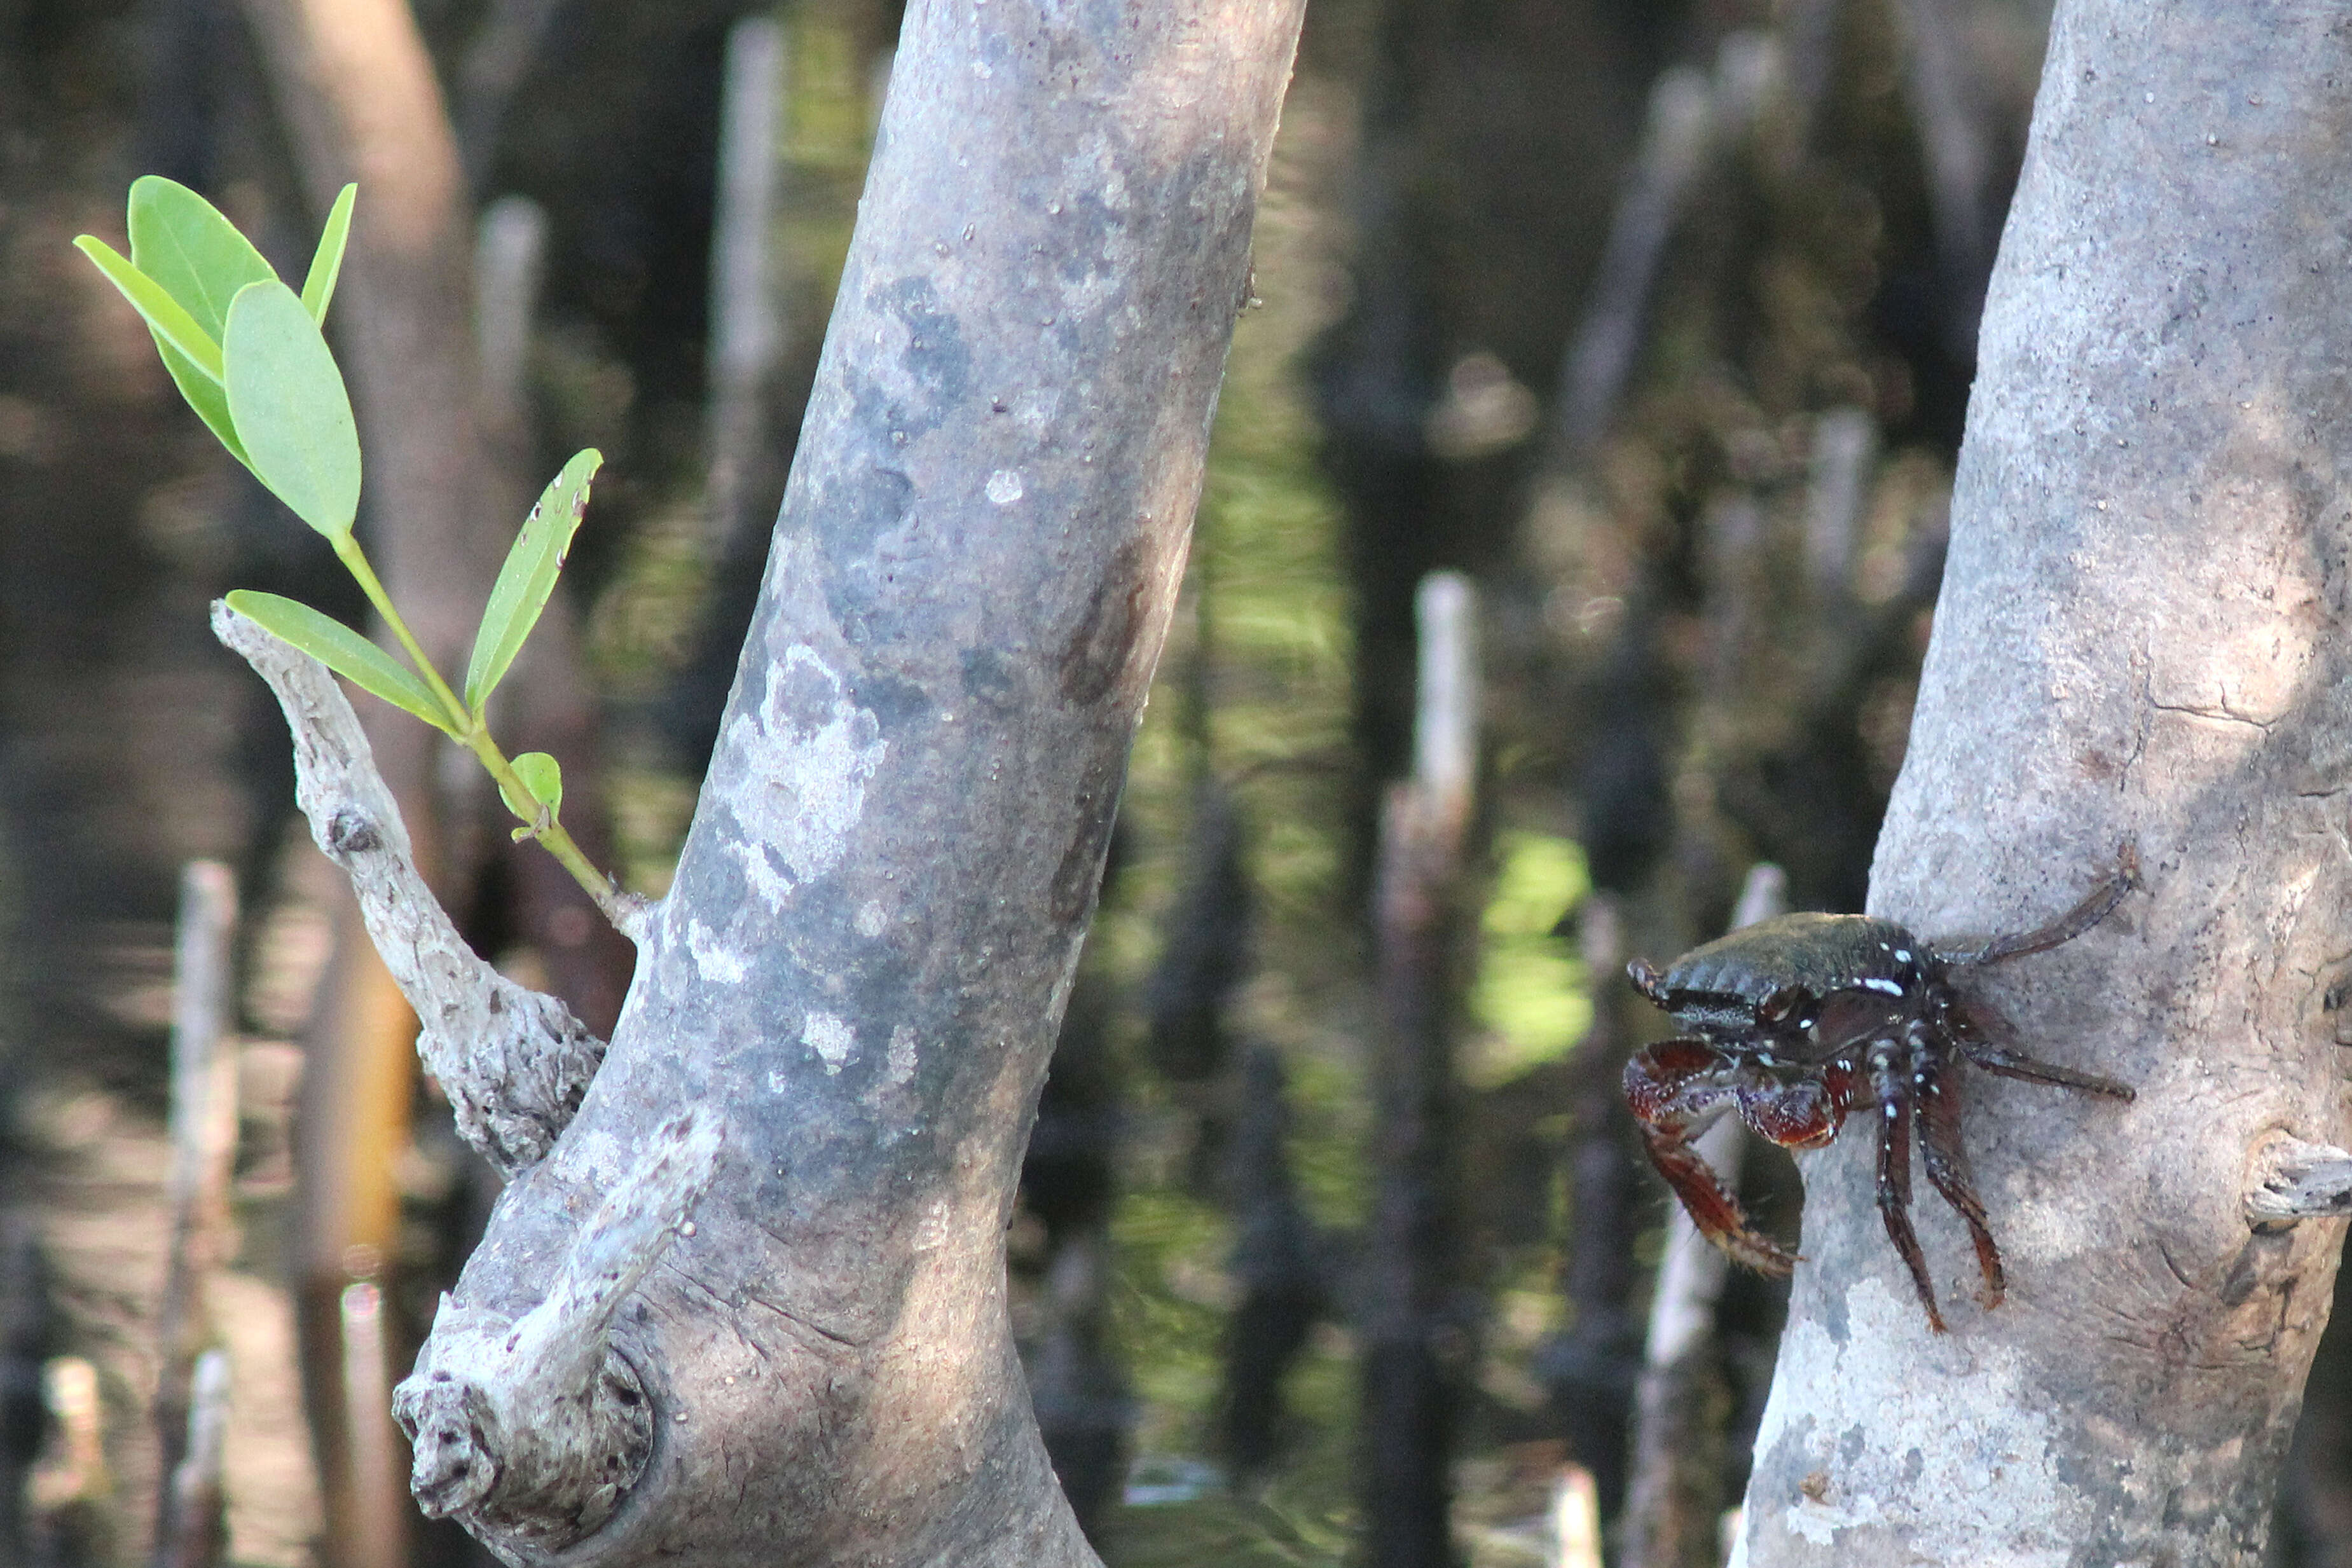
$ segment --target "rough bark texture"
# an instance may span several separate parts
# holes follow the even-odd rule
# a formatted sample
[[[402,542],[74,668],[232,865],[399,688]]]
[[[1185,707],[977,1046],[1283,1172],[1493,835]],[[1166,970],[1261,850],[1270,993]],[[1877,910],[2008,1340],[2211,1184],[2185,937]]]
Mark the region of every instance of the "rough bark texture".
[[[270,684],[295,739],[298,803],[311,825],[315,843],[351,879],[368,936],[418,1017],[417,1053],[449,1098],[459,1133],[504,1176],[542,1160],[576,1110],[604,1048],[557,998],[521,987],[472,952],[434,898],[415,860],[403,820],[352,708],[325,668],[223,604],[211,612],[215,635]],[[633,898],[625,905],[634,927],[646,917]]]
[[[856,241],[737,687],[671,896],[646,935],[635,985],[603,1068],[554,1153],[509,1185],[456,1302],[468,1332],[533,1308],[577,1226],[677,1110],[703,1105],[725,1121],[715,1183],[681,1237],[614,1321],[614,1343],[652,1402],[655,1440],[643,1473],[596,1534],[556,1554],[503,1536],[514,1562],[1078,1565],[1093,1560],[1050,1476],[1004,1316],[1003,1242],[1023,1142],[1094,894],[1130,741],[1177,585],[1233,314],[1246,294],[1249,228],[1299,19],[1298,0],[1205,0],[1136,8],[1034,0],[934,0],[909,10]]]
[[[1927,936],[2029,927],[2063,910],[2135,836],[2147,882],[2097,931],[1990,975],[1983,988],[2038,1054],[2137,1085],[2128,1107],[1970,1073],[1966,1136],[2011,1278],[2008,1303],[1990,1314],[1967,1305],[1974,1268],[1959,1225],[1922,1184],[1916,1216],[1954,1331],[1933,1337],[1872,1208],[1866,1129],[1809,1159],[1805,1254],[1748,1495],[1744,1560],[1756,1564],[2255,1563],[2344,1230],[2332,1219],[2257,1232],[2243,1207],[2274,1133],[2340,1147],[2347,1130],[2334,1016],[2347,963],[2347,343],[2352,49],[2339,6],[2072,0],[2055,21],[2024,174],[1994,276],[1954,504],[1950,562],[1907,758],[1877,854],[1872,906]]]

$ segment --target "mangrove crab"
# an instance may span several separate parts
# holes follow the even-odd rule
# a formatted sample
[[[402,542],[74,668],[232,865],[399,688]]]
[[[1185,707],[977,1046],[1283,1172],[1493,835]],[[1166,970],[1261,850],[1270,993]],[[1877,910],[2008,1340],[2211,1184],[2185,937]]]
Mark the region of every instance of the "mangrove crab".
[[[1627,966],[1633,984],[1685,1033],[1639,1052],[1628,1064],[1623,1083],[1653,1162],[1705,1236],[1736,1259],[1773,1276],[1789,1274],[1796,1257],[1751,1227],[1738,1203],[1689,1142],[1703,1127],[1731,1109],[1758,1134],[1789,1149],[1819,1148],[1835,1138],[1857,1092],[1878,1112],[1877,1207],[1936,1331],[1946,1330],[1910,1218],[1912,1126],[1916,1121],[1925,1174],[1969,1229],[1990,1308],[2003,1299],[2006,1276],[1961,1144],[1957,1066],[1962,1058],[1994,1074],[2128,1101],[2136,1092],[2124,1083],[2040,1060],[2019,1048],[2010,1025],[1982,1002],[1965,999],[1959,985],[1976,970],[2065,944],[2102,921],[2138,881],[2136,857],[2126,843],[2113,872],[2066,914],[2034,930],[1958,947],[1923,942],[1899,923],[1874,916],[1796,913],[1762,921],[1690,951],[1662,973],[1639,958]]]

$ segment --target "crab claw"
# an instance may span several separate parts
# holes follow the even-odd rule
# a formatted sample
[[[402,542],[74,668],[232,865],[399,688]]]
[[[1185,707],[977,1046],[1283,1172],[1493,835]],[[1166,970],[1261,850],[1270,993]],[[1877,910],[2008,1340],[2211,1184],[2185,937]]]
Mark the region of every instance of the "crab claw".
[[[1737,1103],[1736,1065],[1700,1039],[1678,1037],[1645,1048],[1629,1061],[1623,1079],[1629,1105],[1640,1123],[1650,1161],[1682,1204],[1699,1233],[1735,1260],[1772,1277],[1787,1277],[1800,1258],[1752,1227],[1737,1200],[1690,1142],[1691,1136]]]

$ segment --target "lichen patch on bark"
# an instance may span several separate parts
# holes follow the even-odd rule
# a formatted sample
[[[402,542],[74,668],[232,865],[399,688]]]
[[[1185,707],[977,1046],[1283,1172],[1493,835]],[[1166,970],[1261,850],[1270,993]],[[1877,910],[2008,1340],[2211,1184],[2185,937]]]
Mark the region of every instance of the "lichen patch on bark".
[[[748,962],[743,954],[726,945],[722,938],[699,921],[691,921],[688,925],[688,946],[700,978],[712,983],[732,984],[740,984],[749,973]]]
[[[856,703],[843,677],[804,643],[784,648],[756,712],[739,712],[728,721],[711,786],[742,829],[743,838],[731,847],[742,862],[747,883],[772,910],[781,910],[794,888],[824,875],[840,862],[864,811],[866,789],[888,750],[875,714]]]
[[[806,1016],[801,1039],[823,1060],[827,1076],[837,1075],[855,1054],[856,1040],[855,1029],[848,1022],[830,1013],[813,1011]]]

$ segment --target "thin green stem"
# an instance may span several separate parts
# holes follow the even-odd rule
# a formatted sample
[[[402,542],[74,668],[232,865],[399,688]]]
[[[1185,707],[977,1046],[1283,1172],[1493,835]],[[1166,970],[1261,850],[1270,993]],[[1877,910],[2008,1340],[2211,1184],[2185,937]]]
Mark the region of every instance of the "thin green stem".
[[[531,826],[528,836],[535,838],[560,861],[610,919],[614,915],[613,903],[617,892],[611,881],[596,868],[549,808],[546,825],[539,827],[535,818],[517,813],[518,817]],[[466,742],[498,784],[511,811],[513,800],[531,800],[535,798],[506,756],[483,728],[477,726]]]
[[[335,541],[333,547],[448,714],[458,739],[467,741],[482,729],[482,716],[472,713],[446,682],[394,605],[354,536],[347,532]]]
[[[486,715],[468,709],[444,679],[398,613],[355,538],[348,533],[334,542],[335,551],[369,598],[449,717],[452,736],[471,750],[499,787],[511,810],[513,801],[535,798],[488,732]],[[543,827],[533,817],[516,813],[531,828],[527,836],[536,838],[565,868],[609,921],[626,934],[630,933],[630,900],[593,864],[549,807]]]

